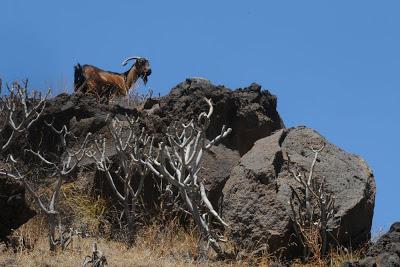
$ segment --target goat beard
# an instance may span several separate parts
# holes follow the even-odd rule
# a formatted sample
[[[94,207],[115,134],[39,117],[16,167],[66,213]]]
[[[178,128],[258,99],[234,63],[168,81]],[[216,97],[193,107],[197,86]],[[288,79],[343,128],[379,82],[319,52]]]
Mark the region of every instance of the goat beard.
[[[146,85],[148,80],[147,76],[145,73],[142,77],[142,79],[144,83],[144,85]]]

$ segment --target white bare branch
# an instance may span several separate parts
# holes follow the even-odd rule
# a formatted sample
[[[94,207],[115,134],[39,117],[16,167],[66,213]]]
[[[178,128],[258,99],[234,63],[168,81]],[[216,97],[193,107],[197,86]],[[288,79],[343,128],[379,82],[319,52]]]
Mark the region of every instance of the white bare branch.
[[[117,118],[112,119],[108,127],[112,137],[110,144],[111,148],[107,146],[107,141],[104,137],[102,141],[96,140],[93,148],[86,152],[86,155],[93,160],[98,170],[103,171],[113,191],[120,203],[124,208],[123,214],[126,216],[128,228],[127,239],[128,246],[134,245],[136,232],[135,222],[136,216],[136,208],[144,183],[144,179],[148,171],[148,167],[144,162],[144,151],[148,146],[153,143],[153,139],[146,134],[144,128],[139,129],[139,118],[131,118],[126,115],[122,121]],[[112,158],[108,156],[107,150],[111,150],[113,147],[118,155]],[[118,188],[115,182],[115,178],[122,183],[122,188]],[[116,170],[111,169],[113,164],[119,167]],[[136,190],[131,185],[137,184]],[[152,152],[150,147],[149,152]],[[108,121],[109,117],[105,120]]]
[[[76,151],[70,151],[66,146],[65,137],[65,133],[69,133],[68,129],[64,126],[61,130],[56,130],[51,124],[51,128],[60,136],[62,145],[66,152],[64,157],[61,157],[54,161],[47,158],[42,152],[29,149],[26,150],[39,160],[41,162],[49,167],[49,169],[53,171],[51,175],[57,177],[52,191],[50,195],[50,199],[46,201],[40,196],[27,180],[27,176],[32,176],[32,170],[28,170],[26,174],[22,175],[17,167],[17,161],[11,154],[9,158],[13,167],[13,174],[7,173],[9,172],[0,171],[0,175],[5,175],[9,177],[22,182],[24,186],[31,195],[38,206],[47,216],[49,227],[49,240],[50,250],[54,251],[59,244],[63,250],[68,239],[64,238],[64,234],[60,215],[58,209],[58,205],[61,187],[66,178],[71,172],[75,170],[79,163],[85,155],[86,147],[88,142],[88,138],[92,135],[89,133]],[[58,224],[60,234],[59,238],[56,238],[56,228]]]
[[[166,179],[169,183],[178,189],[187,209],[193,218],[199,228],[202,238],[209,242],[212,248],[216,251],[218,255],[223,257],[224,253],[218,243],[219,238],[214,236],[206,219],[208,214],[212,215],[216,220],[224,226],[228,227],[227,223],[223,221],[213,207],[207,196],[207,193],[203,181],[199,179],[197,175],[201,168],[201,162],[203,154],[203,150],[207,150],[227,136],[232,130],[223,126],[220,134],[212,140],[208,142],[205,135],[206,131],[209,126],[211,117],[213,112],[213,105],[210,99],[205,98],[209,108],[208,112],[203,112],[199,115],[197,126],[193,121],[179,126],[175,125],[170,126],[167,131],[167,143],[161,142],[158,146],[158,153],[156,157],[150,154],[146,155],[146,159],[144,163],[155,175],[162,179]]]
[[[50,89],[43,97],[35,91],[30,98],[28,95],[28,91],[27,87],[28,83],[26,79],[23,86],[16,82],[12,83],[11,88],[8,86],[9,96],[3,96],[0,100],[0,112],[3,118],[7,118],[0,131],[3,131],[7,126],[10,128],[11,132],[6,142],[2,145],[1,149],[4,150],[8,148],[17,133],[27,132],[30,128],[39,118],[43,113],[47,99],[50,94]],[[18,113],[22,110],[22,114]]]
[[[328,223],[334,216],[334,200],[333,196],[325,191],[323,179],[319,184],[315,180],[314,170],[319,153],[326,147],[324,143],[319,149],[310,148],[314,152],[314,156],[307,179],[302,173],[297,174],[288,166],[296,182],[300,184],[304,193],[302,198],[291,185],[292,194],[289,202],[291,210],[291,214],[294,224],[294,229],[299,240],[303,248],[303,254],[304,260],[307,260],[312,252],[307,237],[309,231],[316,227],[320,235],[320,251],[324,256],[327,251],[328,240],[327,236],[331,229],[329,228]]]

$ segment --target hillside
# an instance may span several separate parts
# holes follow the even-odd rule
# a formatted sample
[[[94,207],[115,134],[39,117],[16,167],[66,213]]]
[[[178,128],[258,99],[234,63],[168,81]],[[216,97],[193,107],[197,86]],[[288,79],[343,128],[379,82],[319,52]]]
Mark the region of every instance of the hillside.
[[[398,266],[400,253],[397,224],[373,246],[370,241],[376,190],[373,173],[361,156],[351,154],[336,146],[316,131],[305,126],[287,128],[277,110],[277,97],[255,84],[234,90],[213,84],[206,80],[192,78],[178,84],[165,97],[140,99],[119,98],[108,104],[99,103],[94,96],[79,94],[62,94],[50,99],[31,98],[17,92],[25,88],[16,86],[14,94],[2,98],[0,173],[0,238],[7,246],[0,257],[0,266],[77,266],[90,251],[94,241],[105,255],[110,266],[185,266],[200,263],[215,266],[300,264],[312,266],[370,266],[376,262],[382,266]]]

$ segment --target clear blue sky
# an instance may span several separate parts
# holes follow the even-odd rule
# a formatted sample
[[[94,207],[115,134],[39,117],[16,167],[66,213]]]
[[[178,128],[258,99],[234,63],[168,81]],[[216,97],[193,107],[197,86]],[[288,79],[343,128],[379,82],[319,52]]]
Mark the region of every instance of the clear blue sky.
[[[375,211],[373,231],[388,228],[392,222],[400,220],[400,178],[398,169],[400,144],[399,132],[400,68],[400,1],[390,1],[190,1],[37,1],[1,0],[0,8],[0,77],[7,81],[28,77],[34,87],[43,89],[50,86],[57,91],[72,88],[73,66],[76,62],[93,64],[108,70],[122,71],[121,62],[126,56],[137,55],[148,57],[154,73],[149,77],[148,87],[164,95],[173,86],[188,77],[201,76],[232,88],[244,87],[255,81],[278,96],[278,110],[287,126],[305,125],[314,128],[344,150],[363,156],[374,171],[378,189]]]

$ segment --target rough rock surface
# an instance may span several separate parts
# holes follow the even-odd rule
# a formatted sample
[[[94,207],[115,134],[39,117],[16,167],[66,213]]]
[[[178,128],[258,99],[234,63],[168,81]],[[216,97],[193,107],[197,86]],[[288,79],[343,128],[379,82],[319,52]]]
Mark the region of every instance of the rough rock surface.
[[[35,211],[31,210],[25,201],[25,190],[23,186],[19,183],[10,178],[0,177],[0,240],[4,238],[11,233],[12,229],[17,229],[18,227],[26,222],[35,215]]]
[[[400,257],[400,222],[395,222],[397,223],[392,224],[389,231],[377,240],[377,242],[371,247],[369,249],[367,253],[368,256],[376,256],[384,252],[386,252],[392,254],[397,254],[398,257]]]
[[[151,115],[147,116],[146,125],[158,123],[157,133],[163,132],[173,121],[188,121],[196,118],[201,112],[209,110],[203,97],[211,98],[214,105],[214,112],[206,136],[211,139],[218,135],[223,124],[232,129],[232,133],[224,140],[222,144],[213,148],[211,153],[204,154],[203,170],[199,173],[199,177],[206,177],[206,183],[210,192],[210,199],[215,206],[221,193],[224,184],[231,170],[237,163],[240,157],[251,148],[256,140],[269,135],[276,130],[285,127],[276,109],[277,105],[277,99],[267,91],[261,90],[261,85],[253,84],[244,89],[240,88],[233,91],[223,86],[216,86],[204,79],[188,79],[173,88],[169,94],[160,99],[158,106]]]
[[[216,205],[221,194],[222,189],[231,169],[236,165],[241,155],[247,152],[256,140],[269,135],[274,131],[284,127],[283,123],[276,109],[277,99],[267,91],[262,90],[259,85],[253,84],[246,88],[238,89],[233,91],[223,86],[216,86],[204,79],[188,79],[173,88],[169,94],[158,99],[148,99],[141,107],[133,107],[127,103],[126,99],[121,99],[109,105],[98,103],[94,97],[77,94],[61,94],[47,102],[43,115],[31,128],[29,132],[29,144],[47,155],[50,160],[52,155],[63,153],[57,149],[60,139],[43,122],[53,122],[54,127],[58,129],[65,125],[77,136],[77,140],[71,139],[69,144],[74,147],[80,144],[88,132],[94,133],[94,137],[103,136],[110,137],[105,120],[108,116],[112,117],[116,116],[122,118],[125,114],[141,118],[141,122],[149,134],[154,134],[157,142],[161,140],[161,135],[170,124],[180,121],[186,122],[192,119],[196,119],[201,112],[208,111],[208,107],[204,97],[211,98],[214,105],[214,111],[209,129],[206,135],[210,139],[219,134],[223,124],[233,129],[232,134],[210,152],[204,155],[204,168],[199,175],[205,178],[212,203]],[[89,168],[79,171],[79,179],[77,183],[91,190],[107,191],[107,185],[98,173]],[[19,160],[28,162],[30,159],[22,157],[18,151],[27,146],[25,138],[18,138],[10,148],[14,156],[20,156]],[[80,163],[82,167],[90,167],[92,161],[86,160]],[[107,153],[111,156],[116,153],[110,145]],[[11,219],[4,217],[2,212],[1,220],[6,221]],[[152,192],[148,192],[148,198],[153,198]],[[151,188],[151,179],[149,183],[146,188]],[[3,159],[7,155],[1,155]]]
[[[172,89],[169,94],[158,99],[148,99],[141,108],[130,107],[125,100],[121,99],[117,102],[109,105],[97,103],[94,97],[77,94],[70,95],[66,94],[61,94],[48,102],[44,114],[40,120],[30,132],[31,143],[40,143],[42,149],[51,151],[60,140],[43,123],[43,121],[54,122],[54,127],[59,128],[65,125],[79,138],[77,142],[82,141],[87,133],[102,134],[107,130],[105,120],[107,116],[122,116],[126,114],[130,116],[141,117],[141,122],[148,132],[157,136],[164,132],[174,122],[187,122],[192,119],[196,119],[201,112],[208,111],[208,107],[203,97],[211,98],[214,105],[214,111],[207,134],[210,139],[219,134],[223,124],[233,129],[232,133],[223,142],[224,146],[242,155],[248,151],[256,140],[269,135],[274,131],[285,127],[276,109],[277,99],[267,91],[261,90],[261,86],[253,84],[243,89],[231,90],[223,86],[216,86],[204,79],[188,79]],[[42,140],[47,140],[43,145]]]
[[[366,255],[366,258],[356,262],[347,262],[342,265],[344,267],[364,267],[381,266],[400,267],[400,222],[396,222],[391,226],[389,231],[377,240],[369,249]]]
[[[232,91],[222,86],[215,86],[208,81],[203,79],[188,79],[184,82],[179,84],[171,90],[169,94],[161,99],[159,105],[159,109],[153,113],[160,117],[162,122],[168,125],[172,122],[182,119],[186,121],[196,118],[203,111],[208,110],[204,97],[211,98],[214,104],[214,112],[212,117],[210,126],[207,133],[207,137],[212,138],[219,134],[222,125],[226,125],[233,129],[232,133],[223,143],[228,147],[238,151],[242,155],[252,148],[254,141],[269,135],[274,131],[284,127],[283,123],[276,109],[277,103],[277,99],[267,91],[262,91],[260,85],[252,83],[249,87]]]
[[[295,248],[289,248],[293,240],[293,228],[290,216],[289,200],[291,195],[290,184],[297,189],[298,185],[290,173],[288,168],[288,155],[290,155],[290,168],[309,171],[314,154],[310,147],[318,147],[325,143],[325,148],[319,155],[314,171],[317,181],[324,178],[326,191],[335,195],[335,217],[332,224],[336,238],[340,244],[356,246],[368,240],[370,236],[375,194],[375,184],[373,174],[363,160],[358,156],[347,153],[329,142],[314,130],[303,127],[298,127],[285,130],[280,130],[270,136],[257,141],[251,150],[242,157],[239,163],[232,171],[223,190],[224,199],[223,210],[223,215],[231,226],[231,238],[243,247],[251,250],[266,249],[273,251],[286,246],[290,250]]]

